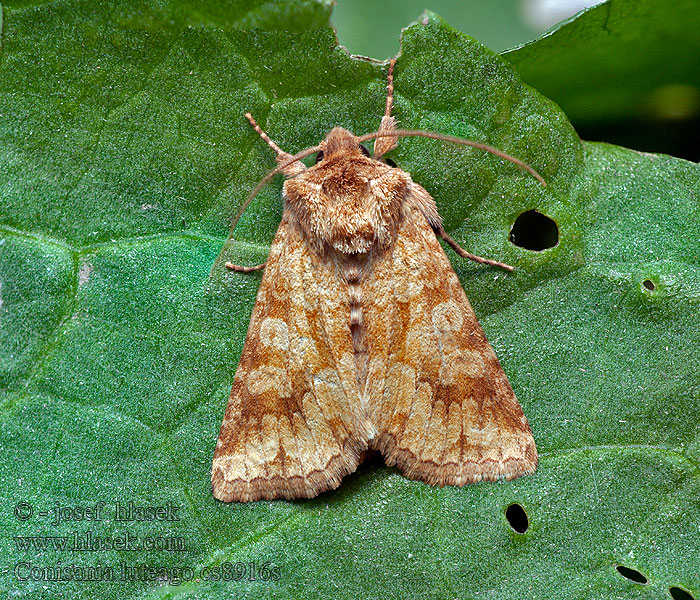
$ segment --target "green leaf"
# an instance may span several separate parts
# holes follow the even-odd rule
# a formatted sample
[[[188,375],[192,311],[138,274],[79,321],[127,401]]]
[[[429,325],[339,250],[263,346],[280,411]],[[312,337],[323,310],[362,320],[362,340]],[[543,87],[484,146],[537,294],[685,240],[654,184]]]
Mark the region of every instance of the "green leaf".
[[[336,490],[306,501],[222,505],[210,495],[209,480],[213,450],[260,277],[209,272],[226,236],[230,218],[275,159],[241,115],[249,109],[281,147],[293,152],[318,142],[334,124],[360,132],[375,130],[384,107],[385,67],[347,56],[325,27],[278,31],[259,2],[230,16],[223,4],[197,13],[194,4],[119,5],[55,2],[7,9],[4,14],[0,91],[0,480],[3,566],[0,588],[12,598],[410,598],[556,598],[665,597],[673,585],[700,596],[699,358],[698,166],[681,160],[580,141],[557,106],[520,82],[511,65],[432,15],[405,31],[396,72],[396,113],[402,125],[480,139],[530,162],[548,181],[546,190],[515,166],[477,151],[426,140],[403,140],[392,158],[435,196],[449,231],[469,250],[516,265],[509,275],[450,256],[532,426],[542,459],[536,475],[508,482],[439,489],[408,480],[380,463],[365,464]],[[233,252],[248,265],[263,257],[281,213],[278,180],[251,204],[238,226]],[[557,222],[559,244],[543,251],[527,250],[508,241],[517,216],[533,209]],[[504,511],[519,502],[528,514],[529,529],[520,535],[509,526]],[[122,520],[130,504],[162,508],[159,520]],[[324,21],[328,5],[299,3],[307,26]],[[47,535],[94,544],[89,551],[56,550]],[[616,564],[638,570],[649,580],[644,586],[621,577]],[[71,565],[94,568],[78,574],[98,580],[114,568],[112,581],[76,580]],[[243,32],[235,24],[252,22],[266,27]],[[53,525],[54,507],[63,507],[64,521]]]
[[[339,42],[352,53],[378,58],[391,57],[399,52],[399,31],[417,18],[426,7],[424,0],[386,0],[382,2],[381,18],[377,18],[376,2],[372,0],[343,0],[334,7],[331,20],[338,33]],[[481,0],[431,0],[430,9],[439,14],[455,28],[468,34],[497,52],[528,41],[545,29],[544,24],[537,23],[537,19],[526,19],[528,10],[520,3],[504,0],[485,2]]]
[[[671,3],[661,0],[609,0],[557,25],[540,38],[505,53],[504,57],[515,65],[524,81],[558,103],[572,120],[585,122],[645,117],[684,118],[696,115],[700,109],[700,35],[700,8],[695,0],[677,0]]]

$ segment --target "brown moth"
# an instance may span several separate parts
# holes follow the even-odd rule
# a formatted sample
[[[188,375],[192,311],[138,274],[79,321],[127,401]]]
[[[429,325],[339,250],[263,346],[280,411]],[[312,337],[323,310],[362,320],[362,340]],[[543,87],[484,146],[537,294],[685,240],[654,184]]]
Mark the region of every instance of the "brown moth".
[[[354,472],[365,449],[380,450],[387,465],[396,465],[406,477],[439,486],[458,486],[482,480],[510,479],[536,471],[537,451],[528,422],[436,235],[442,238],[461,255],[479,262],[513,270],[508,265],[477,257],[462,250],[445,232],[434,200],[408,173],[388,165],[381,157],[397,145],[398,136],[416,135],[476,146],[516,163],[544,182],[531,167],[495,149],[466,140],[421,131],[397,129],[391,113],[393,94],[393,60],[390,66],[386,109],[379,131],[359,137],[336,126],[319,145],[292,156],[278,148],[247,113],[257,132],[277,154],[278,167],[260,182],[248,200],[278,171],[287,177],[283,187],[284,212],[266,263],[253,267],[225,266],[241,273],[265,268],[215,451],[212,470],[213,495],[224,502],[309,497],[338,487],[345,475]],[[299,159],[318,152],[316,165],[307,169]],[[373,157],[359,143],[375,138]]]

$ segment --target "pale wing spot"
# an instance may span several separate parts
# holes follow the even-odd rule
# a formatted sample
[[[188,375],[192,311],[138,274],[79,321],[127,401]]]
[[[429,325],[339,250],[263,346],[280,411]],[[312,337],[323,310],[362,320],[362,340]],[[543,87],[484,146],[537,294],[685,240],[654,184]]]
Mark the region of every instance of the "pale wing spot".
[[[422,294],[424,286],[422,282],[409,280],[405,278],[397,278],[394,284],[393,288],[395,296],[397,302],[405,303]]]
[[[284,473],[286,477],[291,477],[296,475],[301,476],[305,475],[303,466],[301,462],[301,453],[299,448],[298,441],[293,431],[292,424],[287,416],[282,415],[277,421],[280,448],[284,450],[286,459],[285,458]]]
[[[424,286],[423,281],[424,279],[422,265],[417,266],[410,261],[405,263],[403,254],[400,260],[397,260],[394,266],[394,270],[393,289],[396,301],[401,302],[408,302],[422,294]]]
[[[344,411],[345,394],[338,373],[333,369],[325,369],[314,376],[313,383],[315,394],[319,407],[327,407],[327,411],[331,414],[338,414]],[[347,431],[340,432],[336,431],[336,434],[341,433],[342,441],[338,441],[342,444],[347,437]],[[323,415],[323,408],[321,412]]]
[[[338,443],[333,434],[325,417],[322,413],[316,399],[312,393],[308,392],[303,396],[303,412],[305,420],[310,432],[313,436],[314,443],[318,450],[327,453],[332,448],[334,452],[339,452]]]
[[[336,370],[332,368],[327,368],[315,374],[314,381],[315,385],[325,384],[333,387],[334,388],[339,388],[341,384],[340,379]]]
[[[306,253],[303,245],[295,243],[283,248],[286,255],[284,262],[294,267],[294,271],[287,273],[275,273],[275,277],[290,278],[298,277],[297,269],[302,270],[306,257]],[[276,286],[275,281],[271,281],[268,290],[275,299],[285,302],[289,302],[289,290],[291,286],[286,282]],[[268,258],[268,262],[272,261],[272,255]],[[303,297],[296,299],[303,301]]]
[[[427,294],[423,294],[417,298],[410,304],[411,326],[419,322],[422,326],[430,323],[430,318],[428,314],[428,306],[430,298]]]
[[[318,459],[320,452],[316,447],[312,435],[304,418],[298,413],[294,413],[292,420],[292,424],[296,440],[300,463],[305,475],[314,470],[321,470],[324,465],[321,465]]]
[[[431,407],[433,399],[431,387],[423,381],[414,391],[411,409],[399,446],[411,450],[416,455],[419,448],[418,441],[425,439],[426,428],[431,414]]]
[[[317,365],[320,360],[317,347],[313,339],[309,337],[293,337],[289,345],[289,352],[290,356],[295,357],[300,364],[305,365]]]
[[[287,324],[282,319],[274,318],[265,318],[262,323],[259,336],[263,345],[285,351],[289,345],[289,337]]]
[[[336,417],[345,413],[347,399],[337,372],[330,367],[321,371],[314,376],[313,383],[315,398],[321,415],[336,440],[336,444],[341,450],[351,434],[346,423],[341,419]]]
[[[295,337],[310,331],[310,326],[306,310],[296,310],[290,315],[294,321],[289,323],[293,331],[290,337],[293,343]],[[294,298],[289,301],[295,302]]]
[[[503,458],[515,457],[518,458],[522,457],[525,453],[527,448],[534,443],[530,433],[518,432],[509,432],[505,436],[502,431],[499,439]]]
[[[281,470],[279,465],[274,462],[280,448],[280,441],[278,431],[278,420],[276,416],[268,413],[263,416],[262,424],[261,439],[262,441],[260,451],[262,458],[263,464],[267,466],[270,476],[275,472],[279,474]]]
[[[434,341],[428,326],[417,324],[414,320],[414,323],[406,335],[405,350],[407,356],[419,356],[427,350],[426,346],[434,347]]]
[[[248,427],[250,432],[246,440],[245,460],[247,475],[246,479],[249,481],[256,478],[266,477],[267,473],[265,467],[265,458],[262,449],[262,445],[265,435],[260,428],[252,427]]]
[[[440,371],[440,383],[443,385],[453,385],[459,377],[466,377],[472,379],[483,378],[487,373],[485,358],[481,352],[465,349],[459,349],[443,356]]]
[[[261,288],[260,286],[256,295],[256,306],[260,303],[264,303],[266,299],[267,290],[261,286]]]
[[[404,255],[408,258],[409,265],[416,273],[421,274],[425,268],[425,261],[423,260],[421,255],[425,252],[424,244],[412,242],[408,239],[404,239],[403,244],[405,251]]]
[[[279,367],[274,367],[267,364],[256,369],[249,374],[247,380],[247,387],[249,392],[254,395],[259,395],[268,392],[274,392],[281,398],[286,398],[291,396],[291,384],[289,379],[285,370]]]
[[[461,447],[461,435],[462,431],[461,412],[461,406],[459,402],[452,402],[449,406],[448,420],[445,438],[445,450],[444,463],[460,463]]]
[[[424,286],[423,282],[420,280],[412,280],[409,284],[406,290],[409,298],[413,299],[423,294]]]
[[[406,267],[410,270],[411,278],[422,281],[426,278],[426,262],[424,258],[425,250],[424,244],[412,242],[407,238],[402,239],[401,257],[405,263]]]
[[[389,369],[386,378],[386,382],[387,392],[396,398],[407,397],[411,397],[415,390],[415,384],[416,376],[415,369],[408,365],[401,363],[394,363]]]
[[[433,324],[439,331],[449,331],[453,332],[461,330],[463,323],[463,316],[457,304],[454,300],[451,299],[434,307],[432,311],[432,318]]]
[[[427,424],[423,445],[420,458],[425,461],[432,461],[440,464],[445,445],[445,436],[447,430],[445,420],[445,407],[444,402],[437,400],[432,407],[432,413]]]
[[[247,472],[245,464],[245,456],[239,454],[237,455],[222,456],[214,459],[213,464],[213,469],[215,472],[218,468],[223,475],[224,480],[228,482],[241,479],[247,479]]]
[[[276,261],[287,248],[286,248],[284,243],[273,243],[271,246],[268,258],[272,263],[276,262]],[[285,238],[288,236],[288,232],[289,226],[285,218],[282,222],[275,237],[278,238],[280,237]]]
[[[231,428],[236,429],[239,423],[239,419],[235,418],[229,418],[226,414],[222,422],[222,427],[227,429]],[[240,409],[235,415],[240,415]],[[228,415],[228,410],[227,413]]]
[[[282,276],[293,276],[294,280],[292,283],[292,296],[285,298],[285,301],[295,305],[294,313],[305,322],[308,323],[307,317],[305,313],[314,313],[318,308],[318,299],[316,294],[318,282],[318,265],[314,263],[307,249],[302,249],[304,253],[300,257],[301,262],[296,273]],[[300,328],[299,331],[307,331]]]
[[[369,408],[374,419],[376,414],[383,405],[375,400],[383,398],[385,391],[386,378],[385,365],[385,361],[380,358],[374,358],[369,362],[366,382],[362,402]]]
[[[467,439],[468,443],[476,445],[486,449],[491,449],[496,448],[501,445],[499,441],[499,429],[494,424],[490,423],[483,428],[471,427],[467,430]]]
[[[371,376],[383,379],[385,374],[385,361],[381,358],[373,358],[370,362],[368,368],[368,379],[370,375]]]
[[[469,439],[469,431],[471,427],[476,428],[480,419],[481,409],[481,404],[475,400],[471,394],[462,398],[461,414],[462,412],[462,426],[464,431],[464,435]]]
[[[475,378],[482,377],[486,374],[487,369],[486,358],[482,352],[466,349],[461,349],[460,351],[456,352],[457,356],[454,356],[455,363],[462,374]]]
[[[394,414],[398,411],[408,413],[408,407],[415,398],[416,394],[416,374],[414,369],[405,364],[397,363],[390,368],[386,378],[385,399],[384,403],[389,408],[384,410],[382,416],[382,421],[376,424],[378,429],[388,426]]]

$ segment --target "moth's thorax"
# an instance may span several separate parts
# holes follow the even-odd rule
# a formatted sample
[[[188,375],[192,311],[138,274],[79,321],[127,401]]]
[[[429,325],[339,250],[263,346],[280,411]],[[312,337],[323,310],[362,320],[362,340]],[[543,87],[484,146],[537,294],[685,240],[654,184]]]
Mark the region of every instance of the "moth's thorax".
[[[343,128],[334,128],[323,142],[323,159],[316,165],[300,175],[286,181],[283,190],[288,205],[295,215],[299,224],[320,253],[330,248],[345,254],[367,253],[375,246],[387,248],[394,240],[401,213],[401,206],[411,183],[410,177],[407,173],[365,156],[360,149],[355,136]]]
[[[356,152],[360,153],[358,145],[357,138],[349,131],[340,127],[335,127],[327,134],[322,144],[325,160],[339,156],[343,156],[348,154],[352,154]]]

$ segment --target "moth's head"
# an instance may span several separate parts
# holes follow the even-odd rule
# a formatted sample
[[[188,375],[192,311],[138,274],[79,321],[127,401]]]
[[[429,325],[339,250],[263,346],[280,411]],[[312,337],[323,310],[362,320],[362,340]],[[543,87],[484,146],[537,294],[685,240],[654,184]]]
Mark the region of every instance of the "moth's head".
[[[334,127],[326,136],[324,140],[320,145],[322,149],[317,158],[317,162],[322,159],[325,160],[338,156],[351,156],[354,154],[362,154],[366,156],[369,154],[366,148],[360,145],[356,136],[346,129],[339,127]]]

